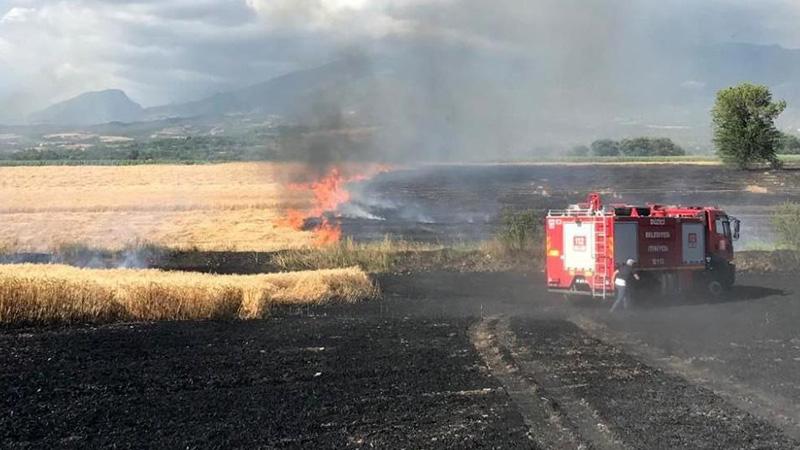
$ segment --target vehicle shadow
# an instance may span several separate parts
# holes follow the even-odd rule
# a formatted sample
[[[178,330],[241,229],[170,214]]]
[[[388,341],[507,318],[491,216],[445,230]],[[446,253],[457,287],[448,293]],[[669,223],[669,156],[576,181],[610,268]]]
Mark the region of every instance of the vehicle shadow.
[[[731,290],[718,297],[698,293],[678,295],[650,295],[640,292],[634,298],[634,304],[637,308],[646,309],[653,309],[692,305],[714,304],[738,302],[758,301],[769,297],[778,296],[784,297],[790,295],[792,292],[786,290],[754,285],[734,285]]]
[[[766,287],[762,286],[742,285],[734,285],[729,292],[718,299],[711,299],[715,302],[744,301],[748,301],[757,300],[773,296],[787,296],[791,294],[791,292],[786,290]]]

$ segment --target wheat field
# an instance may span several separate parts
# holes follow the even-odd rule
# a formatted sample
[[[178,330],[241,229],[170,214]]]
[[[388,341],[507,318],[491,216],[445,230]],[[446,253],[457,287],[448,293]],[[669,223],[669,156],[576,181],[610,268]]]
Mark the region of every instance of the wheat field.
[[[309,193],[285,188],[286,184],[303,178],[305,169],[300,164],[248,162],[206,165],[74,166],[0,167],[0,248],[22,251],[47,251],[66,243],[88,243],[97,248],[119,249],[132,242],[141,241],[174,248],[194,248],[202,250],[250,250],[267,251],[305,247],[314,243],[311,233],[278,226],[279,220],[288,209],[304,210],[311,207],[312,197]]]
[[[85,269],[60,265],[0,265],[0,324],[84,323],[89,322],[222,319],[247,319],[265,317],[272,306],[318,304],[331,301],[353,302],[359,300],[376,298],[379,294],[377,287],[361,269],[355,268],[257,275],[218,275],[150,270],[113,269],[109,270]]]

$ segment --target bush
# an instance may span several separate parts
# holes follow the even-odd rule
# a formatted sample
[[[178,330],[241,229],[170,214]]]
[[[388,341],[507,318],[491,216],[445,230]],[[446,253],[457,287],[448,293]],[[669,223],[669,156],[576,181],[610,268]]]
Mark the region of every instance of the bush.
[[[541,232],[539,216],[535,211],[531,210],[517,212],[507,209],[502,212],[501,219],[501,227],[497,232],[496,237],[506,251],[515,252],[519,252],[534,249],[539,240],[538,237]]]
[[[794,250],[800,250],[800,203],[795,203],[787,202],[777,207],[772,219],[772,224],[777,236],[778,244]]]
[[[638,137],[640,138],[626,139],[620,143],[620,150],[626,156],[681,156],[685,155],[685,151],[681,147],[677,145],[669,138],[658,138]]]
[[[686,154],[685,150],[668,138],[636,137],[638,138],[625,139],[620,142],[608,139],[596,140],[591,145],[591,150],[593,155],[603,157],[624,155],[630,157],[672,156],[683,156]],[[575,150],[573,150],[570,155],[574,156]]]
[[[620,153],[619,143],[616,141],[608,139],[595,140],[597,141],[592,142],[591,147],[591,151],[594,156],[598,156],[602,157],[609,156],[618,156]]]

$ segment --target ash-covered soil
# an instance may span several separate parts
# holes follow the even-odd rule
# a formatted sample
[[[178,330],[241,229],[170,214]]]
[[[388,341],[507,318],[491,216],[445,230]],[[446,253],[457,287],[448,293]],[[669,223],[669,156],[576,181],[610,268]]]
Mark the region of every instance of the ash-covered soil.
[[[226,323],[175,323],[137,324],[0,335],[0,379],[3,413],[0,417],[0,444],[3,448],[118,447],[132,448],[233,447],[343,448],[348,447],[469,447],[478,445],[497,448],[530,447],[521,418],[499,385],[485,370],[466,334],[468,319],[443,320],[359,318],[348,315],[320,316],[296,313],[261,321]]]
[[[646,304],[623,316],[608,315],[603,311],[583,311],[581,316],[590,321],[588,325],[597,336],[638,353],[641,357],[656,360],[679,373],[693,379],[706,380],[715,388],[729,393],[731,398],[790,428],[795,436],[800,436],[800,329],[800,301],[797,278],[792,274],[776,274],[751,273],[739,276],[738,285],[726,300],[712,302],[692,301],[669,304]]]
[[[574,401],[586,410],[584,424],[575,419],[577,429],[595,427],[610,435],[608,440],[628,447],[645,449],[702,448],[795,448],[798,444],[774,426],[737,408],[707,389],[691,384],[682,378],[644,364],[616,348],[588,335],[571,322],[516,319],[511,321],[510,331],[516,336],[517,346],[523,348],[522,363],[531,362],[533,377],[542,388],[542,395],[550,396],[564,405]],[[580,417],[581,413],[576,411],[572,416]]]
[[[0,332],[1,447],[243,447],[518,448],[553,447],[553,443],[578,443],[594,448],[798,448],[795,425],[758,406],[765,397],[753,395],[751,403],[735,400],[742,387],[777,399],[772,409],[786,416],[798,399],[792,365],[776,365],[774,358],[791,359],[795,351],[790,343],[800,333],[792,320],[800,311],[795,293],[764,287],[761,277],[745,276],[731,301],[709,303],[696,299],[673,305],[643,305],[623,315],[609,316],[606,305],[591,301],[569,302],[544,293],[540,274],[450,273],[381,276],[386,298],[376,302],[285,310],[264,321],[137,324],[49,329],[7,329]],[[660,360],[668,351],[708,368],[701,378]],[[487,322],[486,344],[476,343],[474,330]],[[784,276],[763,283],[791,285],[795,280]],[[701,325],[713,321],[726,330],[713,331]],[[758,326],[759,320],[777,315],[784,317]],[[734,377],[737,383],[713,383]],[[719,365],[707,357],[726,358]],[[633,339],[618,342],[619,334]]]
[[[560,209],[584,200],[587,193],[593,191],[603,192],[607,203],[644,203],[718,205],[743,221],[742,242],[762,243],[770,241],[769,213],[774,205],[797,198],[800,193],[800,171],[738,171],[715,165],[668,164],[656,165],[619,164],[615,165],[512,165],[434,166],[384,173],[369,181],[353,186],[353,201],[342,209],[344,234],[360,239],[382,238],[386,233],[413,240],[437,242],[483,239],[488,238],[497,226],[499,215],[503,208],[518,210],[532,209],[543,212],[552,208]]]

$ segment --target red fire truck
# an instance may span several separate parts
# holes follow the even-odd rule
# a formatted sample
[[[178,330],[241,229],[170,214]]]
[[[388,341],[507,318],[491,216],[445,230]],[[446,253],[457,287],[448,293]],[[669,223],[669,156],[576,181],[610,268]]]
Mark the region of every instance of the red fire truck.
[[[591,193],[586,202],[570,206],[566,209],[549,211],[546,220],[546,266],[548,289],[555,292],[604,298],[614,294],[615,288],[613,277],[615,270],[629,259],[636,261],[636,270],[640,275],[639,288],[657,289],[661,294],[673,294],[701,288],[718,297],[735,282],[735,273],[733,241],[738,239],[740,222],[717,207],[705,206],[668,206],[653,204],[642,206],[622,204],[603,205],[599,194]]]

